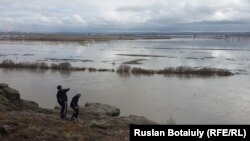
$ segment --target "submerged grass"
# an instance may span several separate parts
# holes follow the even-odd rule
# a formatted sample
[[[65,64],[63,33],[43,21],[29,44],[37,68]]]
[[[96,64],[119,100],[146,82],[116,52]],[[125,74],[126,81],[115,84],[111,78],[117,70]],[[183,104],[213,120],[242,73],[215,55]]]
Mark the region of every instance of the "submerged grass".
[[[113,69],[99,69],[96,71],[103,72],[115,72],[115,70]]]
[[[138,64],[144,64],[140,62],[143,61],[148,60],[146,59],[136,59],[134,60],[125,62],[122,64],[131,64],[129,65],[134,64],[140,65]]]
[[[97,72],[95,71],[102,72],[115,72],[115,70],[113,69],[102,69],[104,68],[99,69],[90,67],[91,68],[79,67],[74,67],[68,62],[62,62],[58,64],[54,63],[53,63],[49,65],[47,63],[43,62],[37,62],[33,63],[27,62],[22,62],[16,63],[12,60],[8,59],[7,60],[3,60],[0,64],[0,68],[12,68],[29,69],[33,70],[37,69],[46,70],[50,70],[48,69],[55,70],[78,71],[85,71],[86,69],[90,72]]]
[[[157,71],[158,74],[166,74],[166,75],[170,74],[174,74],[191,75],[208,76],[216,75],[219,76],[229,76],[234,74],[229,70],[228,69],[212,68],[208,67],[198,68],[194,68],[186,66],[181,66],[179,67],[173,68],[169,67],[171,68],[166,68],[162,70]]]
[[[98,70],[95,68],[88,68],[88,71],[91,72],[96,72]]]
[[[55,64],[54,63],[50,65],[52,66],[50,67],[51,69],[62,70],[70,70],[74,68],[70,66],[72,65],[68,62],[61,62],[63,63]],[[49,68],[48,67],[48,69],[49,69]]]
[[[172,67],[165,68],[161,70],[155,70],[139,68],[132,68],[130,72],[130,67],[125,65],[126,66],[122,65],[118,67],[117,72],[120,73],[131,73],[135,75],[151,75],[155,74],[172,75],[188,75],[205,76],[230,76],[235,74],[230,71],[231,70],[226,69],[222,69],[206,67],[202,68],[194,68],[186,66],[174,67],[176,68]],[[125,68],[127,69],[124,69]]]
[[[121,64],[116,70],[117,73],[121,75],[125,74],[142,75],[152,75],[156,74],[163,75],[178,75],[193,76],[191,75],[200,76],[230,76],[235,74],[230,71],[231,70],[225,69],[215,68],[209,67],[205,67],[201,68],[184,66],[174,67],[170,67],[159,70],[145,69],[137,67],[132,68],[128,65],[124,64]],[[57,64],[53,63],[50,65],[44,62],[35,62],[37,63],[23,62],[15,63],[14,61],[10,60],[3,60],[0,64],[0,68],[13,68],[28,69],[39,70],[37,69],[44,70],[49,70],[47,69],[56,70],[77,71],[83,71],[87,70],[90,72],[115,72],[115,70],[113,69],[100,69],[89,67],[91,68],[79,67],[74,67],[68,62],[64,62]]]
[[[128,65],[123,64],[119,66],[116,71],[118,73],[129,73],[131,68],[129,65]]]
[[[134,67],[131,71],[131,73],[136,75],[140,74],[151,75],[155,74],[155,71],[153,70],[148,70],[140,68],[135,67],[135,69]]]
[[[14,61],[7,59],[9,60],[3,60],[1,64],[0,62],[0,67],[3,68],[21,68],[36,69],[48,69],[49,67],[46,63],[42,62],[38,63],[22,62],[16,63]]]
[[[166,57],[168,56],[160,55],[154,55],[140,54],[114,54],[120,56],[124,56],[137,57],[157,57],[155,58],[160,57]]]

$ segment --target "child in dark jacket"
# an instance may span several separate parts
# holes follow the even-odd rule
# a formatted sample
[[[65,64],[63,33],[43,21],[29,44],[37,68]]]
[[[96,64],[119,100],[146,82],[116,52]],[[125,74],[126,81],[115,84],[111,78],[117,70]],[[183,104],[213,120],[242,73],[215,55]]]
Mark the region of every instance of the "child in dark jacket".
[[[76,94],[72,99],[72,100],[70,104],[71,108],[75,111],[74,112],[72,115],[71,119],[74,120],[78,118],[79,110],[78,101],[81,95],[82,94]]]

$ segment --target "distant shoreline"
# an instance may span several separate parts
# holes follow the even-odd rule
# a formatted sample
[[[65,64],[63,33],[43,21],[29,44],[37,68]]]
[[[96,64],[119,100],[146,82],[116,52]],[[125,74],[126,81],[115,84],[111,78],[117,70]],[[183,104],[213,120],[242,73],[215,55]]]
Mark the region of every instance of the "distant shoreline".
[[[250,38],[250,32],[184,32],[162,33],[154,33],[156,32],[148,33],[33,33],[11,32],[0,32],[0,41],[54,41],[61,41],[86,42],[101,41],[122,40],[128,40],[149,39],[163,39],[182,38],[186,38],[197,39],[201,38],[208,39],[230,40],[234,39],[239,40],[249,40]]]
[[[85,42],[102,41],[121,40],[127,40],[146,39],[170,39],[172,38],[166,35],[159,36],[151,35],[141,35],[121,34],[47,34],[27,33],[0,33],[0,42],[1,40],[6,41],[7,40],[14,41],[20,41],[18,40],[27,41],[70,41]]]

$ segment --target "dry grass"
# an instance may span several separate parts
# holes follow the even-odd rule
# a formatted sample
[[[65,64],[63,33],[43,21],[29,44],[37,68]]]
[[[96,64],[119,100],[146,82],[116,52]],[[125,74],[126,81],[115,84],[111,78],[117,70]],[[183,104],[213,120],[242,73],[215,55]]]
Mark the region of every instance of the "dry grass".
[[[61,62],[63,63],[59,63],[59,68],[64,70],[68,70],[71,69],[71,64],[68,62]]]
[[[151,75],[155,74],[155,71],[153,70],[148,70],[140,68],[133,68],[131,71],[131,73],[136,75],[141,74],[147,75]]]
[[[41,62],[40,65],[40,69],[49,69],[48,63],[47,65],[45,62]]]
[[[43,69],[48,68],[48,65],[47,64],[43,62],[39,63],[35,63],[25,62],[15,63],[14,61],[7,59],[9,60],[3,60],[1,64],[0,62],[0,67],[5,68],[22,68],[35,69],[39,69],[37,68]]]
[[[212,68],[206,67],[198,69],[190,67],[184,66],[179,66],[181,67],[172,68],[172,67],[157,71],[158,74],[166,74],[166,75],[170,74],[174,74],[191,75],[208,76],[214,75],[221,76],[229,76],[234,74],[230,71],[231,70],[225,69]]]
[[[57,64],[53,63],[50,65],[46,64],[48,63],[42,62],[37,62],[33,63],[27,62],[23,62],[15,63],[14,61],[10,60],[4,60],[0,63],[0,67],[3,68],[12,68],[29,69],[41,69],[45,70],[49,69],[56,70],[69,70],[84,71],[87,69],[83,67],[72,67],[70,63],[68,62],[64,62]]]
[[[0,67],[8,68],[14,66],[15,65],[14,61],[7,59],[8,60],[3,60],[1,64],[0,63]]]
[[[50,67],[51,69],[62,70],[71,70],[72,68],[70,63],[68,62],[61,62],[63,63],[55,64],[54,63],[50,65],[52,66]]]
[[[60,120],[57,116],[53,115],[49,115],[36,113],[22,112],[12,112],[10,113],[3,113],[5,114],[0,113],[0,114],[3,118],[0,122],[1,125],[7,125],[7,127],[10,127],[8,133],[12,135],[4,136],[6,137],[5,139],[1,138],[2,137],[0,134],[0,138],[3,140],[15,141],[18,140],[22,141],[26,140],[49,141],[80,141],[87,140],[92,137],[96,140],[97,140],[95,135],[100,135],[98,136],[102,137],[106,135],[100,134],[95,129],[91,130],[93,129],[87,125],[79,123],[69,122]]]
[[[230,71],[231,70],[226,69],[214,68],[210,67],[196,68],[186,66],[172,67],[165,68],[161,70],[155,70],[139,68],[138,67],[132,68],[128,65],[122,64],[117,68],[116,72],[119,74],[125,74],[144,75],[162,74],[165,75],[183,75],[190,76],[194,75],[199,76],[230,76],[235,74]],[[15,63],[14,61],[10,60],[3,60],[0,64],[0,68],[15,68],[36,69],[41,69],[45,70],[48,69],[57,70],[78,71],[84,71],[87,69],[83,67],[72,67],[70,63],[68,62],[64,62],[57,64],[52,63],[50,66],[44,62],[38,63],[40,62],[32,63],[27,62]],[[91,68],[87,68],[89,72],[97,72],[95,71],[102,72],[115,72],[115,70],[113,69],[98,69],[90,67]]]
[[[73,67],[75,71],[85,71],[87,69],[84,67]]]
[[[88,68],[88,71],[91,72],[96,72],[98,70],[95,68]]]
[[[119,73],[129,73],[131,68],[129,65],[121,65],[117,68],[116,72]]]
[[[130,69],[130,66],[124,65],[118,66],[117,73],[129,73],[131,69],[131,73],[135,75],[151,75],[156,74],[173,75],[184,75],[191,76],[189,75],[204,76],[230,76],[234,74],[229,70],[227,69],[209,68],[210,67],[199,68],[199,69],[186,66],[182,66],[174,68],[175,67],[171,67],[165,68],[161,70],[154,70],[138,68],[137,67],[135,68]]]
[[[177,74],[188,75],[192,75],[209,76],[213,75],[222,76],[229,76],[234,74],[230,71],[231,70],[225,69],[211,68],[207,67],[201,68],[198,69],[186,66],[179,66],[181,67],[172,68],[172,67],[157,71],[158,74],[167,74],[165,75],[172,74]]]
[[[114,69],[99,69],[96,71],[103,72],[114,72]]]
[[[53,69],[58,69],[58,65],[54,63],[52,63],[50,68]]]

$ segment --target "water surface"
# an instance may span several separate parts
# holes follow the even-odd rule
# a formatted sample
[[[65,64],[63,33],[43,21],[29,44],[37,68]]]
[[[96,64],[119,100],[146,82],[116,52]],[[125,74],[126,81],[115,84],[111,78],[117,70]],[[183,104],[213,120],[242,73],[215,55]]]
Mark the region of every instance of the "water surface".
[[[144,59],[140,64],[130,65],[133,67],[139,67],[155,69],[161,69],[165,67],[173,67],[181,65],[195,67],[205,67],[205,66],[230,69],[235,72],[241,72],[242,74],[229,77],[193,77],[156,75],[150,76],[123,76],[110,72],[77,72],[39,71],[8,69],[0,69],[0,74],[1,82],[7,83],[11,86],[19,90],[23,99],[33,100],[39,103],[40,106],[47,108],[53,108],[56,104],[56,87],[59,83],[66,87],[70,87],[71,91],[68,94],[70,100],[74,94],[79,92],[83,94],[79,103],[81,106],[88,102],[99,102],[117,106],[121,109],[121,115],[128,115],[132,114],[141,115],[161,123],[166,123],[169,118],[173,118],[179,124],[250,124],[250,77],[248,73],[250,69],[249,43],[227,42],[223,40],[209,40],[201,39],[197,40],[187,39],[172,39],[170,40],[147,40],[125,41],[115,41],[94,43],[56,42],[20,42],[0,41],[0,61],[6,59],[11,59],[16,62],[36,62],[59,63],[61,59],[72,59],[71,64],[74,66],[78,66],[102,68],[116,68],[124,62],[131,61],[137,59]],[[165,57],[149,57],[144,55],[156,55]]]

